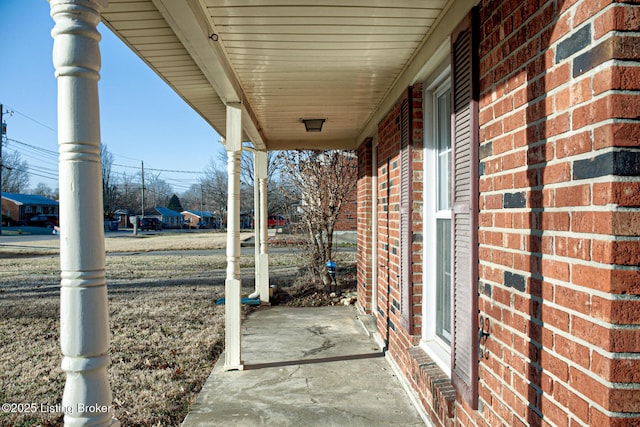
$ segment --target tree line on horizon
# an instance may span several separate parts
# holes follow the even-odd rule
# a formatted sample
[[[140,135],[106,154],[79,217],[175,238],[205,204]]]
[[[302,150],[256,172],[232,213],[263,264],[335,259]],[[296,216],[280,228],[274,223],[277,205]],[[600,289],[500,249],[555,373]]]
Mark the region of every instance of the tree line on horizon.
[[[331,281],[325,263],[333,259],[333,233],[337,219],[346,203],[355,202],[353,196],[357,181],[357,158],[353,152],[324,150],[294,150],[267,153],[268,215],[282,215],[296,224],[296,231],[305,237],[302,250],[308,261],[308,270],[312,279],[327,284]],[[155,207],[165,207],[181,212],[185,210],[208,211],[222,216],[226,215],[228,183],[226,167],[226,154],[222,152],[217,162],[211,159],[198,182],[179,194],[157,173],[148,171],[132,174],[112,173],[113,157],[106,145],[101,145],[103,204],[105,219],[113,219],[116,211],[125,210],[135,215],[142,212],[143,182],[144,186],[144,209]],[[25,193],[29,184],[28,164],[16,151],[2,158],[2,192]],[[254,208],[254,158],[251,152],[243,150],[241,158],[241,212],[252,213]],[[58,199],[58,191],[40,183],[30,193]]]

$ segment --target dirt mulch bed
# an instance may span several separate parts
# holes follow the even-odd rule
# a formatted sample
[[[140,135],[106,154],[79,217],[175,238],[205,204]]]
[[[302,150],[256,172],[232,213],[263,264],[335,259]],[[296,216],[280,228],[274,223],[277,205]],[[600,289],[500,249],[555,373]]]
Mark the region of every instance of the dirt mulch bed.
[[[355,302],[355,298],[357,291],[356,284],[357,282],[355,265],[349,265],[347,266],[342,266],[336,282],[329,286],[326,286],[321,283],[310,282],[304,275],[298,276],[296,280],[283,286],[277,288],[271,300],[271,305],[284,305],[298,307],[311,307],[328,306],[346,304],[345,299],[351,304]]]

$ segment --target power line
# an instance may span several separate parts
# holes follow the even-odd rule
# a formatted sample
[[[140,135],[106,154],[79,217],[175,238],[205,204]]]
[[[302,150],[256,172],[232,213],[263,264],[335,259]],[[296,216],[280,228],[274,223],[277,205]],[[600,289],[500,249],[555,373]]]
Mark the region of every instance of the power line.
[[[11,112],[16,113],[21,116],[53,132],[57,133],[57,129],[49,126],[19,111],[9,107]],[[202,171],[195,171],[175,170],[167,169],[151,168],[147,168],[147,170],[159,172],[175,173],[190,174],[202,174]],[[58,152],[38,147],[10,138],[5,138],[9,141],[15,142],[41,151],[53,154],[57,157]],[[139,159],[136,159],[119,154],[112,153],[114,156],[138,162],[143,160]],[[119,165],[113,164],[116,166],[132,168],[138,168],[137,166],[133,166]]]
[[[40,163],[50,167],[52,170],[55,169],[57,174],[58,163],[50,158],[44,156],[39,153],[35,153],[27,151],[15,149],[16,148],[8,148],[6,147],[4,148],[20,155],[34,160]]]
[[[19,146],[10,148],[12,151],[47,166],[39,166],[29,165],[29,170],[16,169],[29,175],[52,180],[58,180],[58,174],[57,168],[59,152],[41,147],[11,138],[5,138],[5,142],[10,142]],[[174,189],[181,191],[187,191],[194,185],[198,185],[203,175],[207,175],[205,171],[182,170],[174,169],[152,168],[144,168],[148,171],[160,173],[174,174],[195,175],[192,178],[183,180],[169,177],[163,180]],[[12,113],[15,113],[57,134],[57,129],[47,125],[42,122],[19,111],[11,108]],[[139,166],[130,166],[116,163],[112,163],[112,166],[139,171]],[[111,171],[114,175],[122,178],[129,177],[126,172],[120,171]],[[116,157],[136,161],[142,161],[115,153],[110,153]]]
[[[47,149],[30,144],[14,139],[10,138],[5,138],[8,140],[6,141],[14,142],[21,145],[28,147],[37,151],[41,151],[42,152],[53,156],[57,158],[58,154],[58,152],[56,151]]]
[[[7,141],[15,143],[33,150],[43,157],[41,158],[36,157],[36,155],[15,149],[13,151],[17,152],[28,157],[30,157],[40,161],[46,160],[57,161],[58,153],[55,151],[43,148],[14,139],[8,137]],[[149,171],[159,172],[174,173],[197,175],[202,175],[203,171],[192,171],[178,170],[155,168],[145,168]],[[140,167],[112,163],[112,166],[120,167],[130,169],[138,170]],[[116,170],[114,173],[118,173]]]
[[[7,138],[7,140],[33,149],[54,156],[57,160],[58,152],[39,147],[20,141],[11,138]],[[160,172],[173,173],[188,174],[201,175],[205,173],[202,171],[174,170],[175,169],[149,168],[144,168],[149,171]],[[132,166],[113,163],[112,162],[112,166],[127,168],[136,170],[139,169],[139,166]]]
[[[11,113],[16,113],[21,116],[45,128],[55,133],[57,133],[57,129],[56,129],[45,124],[21,112],[13,108],[7,106]]]
[[[18,172],[21,172],[47,179],[57,179],[57,177],[53,178],[50,176],[41,175],[30,171],[26,169],[24,169],[13,167],[7,166],[3,164],[2,167],[5,169],[10,170],[14,170]]]
[[[205,173],[202,171],[196,171],[176,170],[166,169],[154,168],[150,168],[146,167],[144,168],[148,171],[161,172],[173,173],[190,174],[194,174],[199,175]],[[122,167],[132,169],[139,169],[139,166],[132,166],[113,163],[112,162],[112,166]]]
[[[139,162],[141,161],[141,159],[137,159],[133,158],[118,154],[112,153],[110,154],[112,154],[116,157],[124,158],[125,159],[134,161]],[[104,142],[102,143],[105,145],[107,145]]]

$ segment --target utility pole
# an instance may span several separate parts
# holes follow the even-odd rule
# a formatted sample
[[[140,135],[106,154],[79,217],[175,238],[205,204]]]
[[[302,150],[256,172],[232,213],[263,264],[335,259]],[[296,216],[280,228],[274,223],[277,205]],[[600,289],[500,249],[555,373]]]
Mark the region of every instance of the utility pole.
[[[141,161],[141,165],[142,165],[141,171],[142,191],[141,199],[142,205],[142,209],[141,218],[144,218],[145,199],[144,196],[145,185],[144,178],[144,163],[145,162]]]

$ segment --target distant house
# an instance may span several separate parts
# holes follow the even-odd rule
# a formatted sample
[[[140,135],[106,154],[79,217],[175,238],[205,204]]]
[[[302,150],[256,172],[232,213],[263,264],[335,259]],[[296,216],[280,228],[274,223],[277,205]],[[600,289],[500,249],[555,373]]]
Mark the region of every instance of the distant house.
[[[243,229],[249,229],[253,228],[254,224],[253,213],[249,211],[244,211],[240,213],[240,228]]]
[[[50,199],[46,197],[38,195],[20,194],[16,193],[2,192],[2,216],[10,218],[11,222],[27,221],[32,217],[39,214],[58,215],[59,211],[59,205],[58,201]]]
[[[120,228],[127,227],[133,227],[132,221],[136,216],[134,213],[126,209],[119,209],[114,212],[114,217],[118,220]]]
[[[157,218],[162,224],[164,228],[182,228],[185,221],[184,215],[169,208],[156,206],[152,208],[145,211],[144,216],[147,217]]]
[[[184,216],[184,224],[190,228],[220,228],[220,223],[219,219],[213,212],[209,211],[186,210],[180,213]]]

